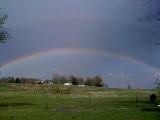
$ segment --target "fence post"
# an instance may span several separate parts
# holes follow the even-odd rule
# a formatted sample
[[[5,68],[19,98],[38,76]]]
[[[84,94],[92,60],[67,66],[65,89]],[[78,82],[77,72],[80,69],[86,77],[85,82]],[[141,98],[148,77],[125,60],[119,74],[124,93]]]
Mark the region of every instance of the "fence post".
[[[89,105],[89,110],[91,106],[91,93],[89,91],[89,97],[88,101]]]
[[[136,95],[136,106],[137,108],[138,101],[138,97]]]
[[[47,93],[46,98],[45,109],[48,109],[48,99],[49,95]]]

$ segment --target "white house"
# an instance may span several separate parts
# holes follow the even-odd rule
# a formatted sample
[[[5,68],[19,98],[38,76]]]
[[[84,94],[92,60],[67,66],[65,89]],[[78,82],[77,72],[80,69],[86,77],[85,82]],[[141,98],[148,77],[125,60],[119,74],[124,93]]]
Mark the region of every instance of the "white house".
[[[73,84],[69,82],[68,83],[64,83],[64,85],[69,86]]]

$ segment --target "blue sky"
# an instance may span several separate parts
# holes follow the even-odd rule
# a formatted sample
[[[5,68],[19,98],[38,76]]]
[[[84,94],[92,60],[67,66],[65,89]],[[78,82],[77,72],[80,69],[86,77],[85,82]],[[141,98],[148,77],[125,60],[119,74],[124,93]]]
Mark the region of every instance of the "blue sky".
[[[159,57],[160,47],[154,46],[153,43],[159,41],[160,37],[160,24],[153,22],[138,22],[137,18],[145,18],[146,16],[155,15],[155,11],[159,8],[158,4],[159,0],[155,0],[153,3],[143,6],[145,0],[94,0],[26,0],[28,1],[16,0],[12,1],[8,0],[1,0],[0,7],[8,14],[7,27],[9,27],[12,39],[8,40],[6,44],[1,44],[0,48],[1,54],[0,59],[0,63],[3,64],[13,61],[15,59],[51,49],[72,49],[73,51],[76,49],[93,49],[107,51],[105,56],[97,55],[92,52],[86,52],[70,54],[68,51],[58,55],[54,53],[50,54],[49,56],[43,55],[37,58],[27,60],[22,60],[13,65],[9,65],[1,68],[2,76],[17,76],[36,77],[46,79],[51,78],[53,73],[70,74],[74,74],[84,76],[91,76],[99,74],[108,81],[111,87],[126,87],[128,83],[135,87],[149,88],[153,87],[154,77],[155,72],[158,72],[160,67],[160,55]],[[140,61],[146,65],[134,62],[132,60]],[[120,57],[114,57],[110,54],[106,54],[111,53],[117,56],[122,56]],[[125,58],[131,58],[129,60]],[[28,69],[28,63],[30,66]]]

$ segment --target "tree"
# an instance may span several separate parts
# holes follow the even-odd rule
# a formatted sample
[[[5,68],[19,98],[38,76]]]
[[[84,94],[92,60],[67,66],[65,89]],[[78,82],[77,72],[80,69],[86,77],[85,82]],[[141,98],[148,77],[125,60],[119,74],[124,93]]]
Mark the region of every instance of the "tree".
[[[22,82],[21,81],[20,78],[17,77],[15,81],[17,85],[18,84]]]
[[[64,76],[57,74],[53,74],[53,79],[52,80],[54,84],[63,84],[68,81],[66,76]]]
[[[1,13],[0,14],[0,43],[5,43],[8,38],[9,38],[9,34],[6,28],[4,28],[4,25],[8,16],[7,14]],[[1,7],[0,9],[1,11]]]
[[[98,75],[94,77],[93,80],[93,85],[99,87],[100,87],[104,86],[103,79],[99,76]]]
[[[79,85],[79,81],[78,81],[77,77],[73,76],[75,75],[70,75],[69,78],[69,82],[70,82],[74,85]]]
[[[92,78],[88,77],[85,82],[85,85],[91,86],[95,86],[100,87],[104,86],[103,79],[99,76],[98,75]]]
[[[160,72],[156,73],[156,81],[154,82],[155,86],[156,91],[157,89],[158,94],[160,94],[160,80],[159,79],[160,73],[158,73]]]
[[[92,86],[93,86],[93,79],[89,77],[88,76],[85,82],[85,85]]]
[[[0,80],[1,83],[15,83],[15,81],[16,81],[14,77],[2,77]]]
[[[160,93],[160,80],[158,79],[157,79],[154,84],[156,85],[156,89],[159,95]]]
[[[9,38],[9,34],[6,28],[4,28],[4,25],[7,18],[8,17],[7,14],[0,13],[0,43],[5,43],[5,41]],[[1,7],[0,9],[1,11]],[[1,68],[1,64],[0,66]],[[0,74],[1,74],[1,73],[0,72]]]
[[[81,77],[77,77],[79,84],[80,85],[84,85],[85,84],[85,80]]]

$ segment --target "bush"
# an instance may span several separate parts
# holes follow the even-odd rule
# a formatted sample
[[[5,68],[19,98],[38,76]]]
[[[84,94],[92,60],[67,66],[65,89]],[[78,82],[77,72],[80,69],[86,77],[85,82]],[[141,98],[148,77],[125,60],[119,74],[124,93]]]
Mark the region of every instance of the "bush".
[[[65,94],[70,94],[71,92],[71,87],[55,87],[54,89],[53,87],[53,92],[54,94],[58,93]]]
[[[53,90],[54,95],[56,93],[61,93],[61,91],[59,87],[55,87]]]

